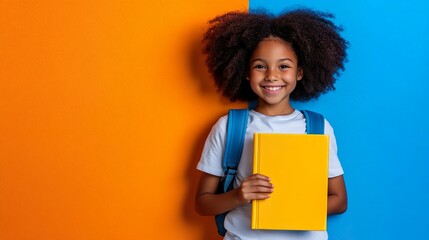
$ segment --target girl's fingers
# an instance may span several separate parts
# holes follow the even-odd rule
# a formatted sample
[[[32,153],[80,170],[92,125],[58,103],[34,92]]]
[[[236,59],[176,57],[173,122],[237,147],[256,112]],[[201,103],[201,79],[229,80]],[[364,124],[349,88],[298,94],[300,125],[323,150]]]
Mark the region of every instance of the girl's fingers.
[[[239,197],[245,201],[245,202],[249,202],[252,200],[257,200],[266,199],[270,197],[270,195],[273,191],[273,186],[270,181],[270,178],[266,176],[259,174],[254,174],[244,179],[240,187],[240,193],[241,197]]]
[[[245,179],[259,179],[269,181],[271,180],[269,177],[261,174],[254,174]]]
[[[252,176],[248,178],[247,178],[243,181],[242,186],[246,188],[250,188],[253,190],[251,191],[255,191],[252,187],[258,187],[273,188],[273,184],[270,182],[269,178],[259,175],[261,176]],[[255,190],[257,191],[258,189]]]
[[[273,187],[257,186],[251,186],[242,190],[244,191],[242,192],[251,193],[267,193],[269,194],[273,192]]]
[[[249,202],[252,200],[261,200],[266,199],[270,197],[270,193],[249,193],[244,195],[244,199],[246,199],[248,203]]]

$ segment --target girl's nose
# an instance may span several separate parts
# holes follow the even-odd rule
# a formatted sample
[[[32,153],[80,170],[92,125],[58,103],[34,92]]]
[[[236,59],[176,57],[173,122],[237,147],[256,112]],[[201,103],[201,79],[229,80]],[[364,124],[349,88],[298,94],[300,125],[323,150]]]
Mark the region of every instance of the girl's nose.
[[[264,80],[267,81],[277,81],[278,79],[278,77],[276,71],[272,69],[267,69],[266,75]]]

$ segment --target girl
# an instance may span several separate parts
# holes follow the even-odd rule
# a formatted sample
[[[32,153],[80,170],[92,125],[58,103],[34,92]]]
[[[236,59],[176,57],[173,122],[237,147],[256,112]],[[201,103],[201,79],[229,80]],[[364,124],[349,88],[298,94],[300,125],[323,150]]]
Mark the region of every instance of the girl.
[[[265,13],[253,13],[231,12],[217,17],[210,21],[211,26],[205,34],[203,41],[209,70],[220,92],[231,100],[258,101],[257,106],[250,112],[243,151],[235,181],[233,190],[222,194],[215,193],[223,172],[221,164],[226,134],[226,116],[221,117],[213,127],[206,141],[202,155],[197,167],[202,173],[196,196],[196,211],[202,215],[214,215],[229,211],[225,219],[226,234],[224,239],[327,239],[327,231],[284,231],[250,230],[251,201],[257,199],[267,199],[275,189],[271,183],[269,177],[258,174],[252,174],[253,148],[253,132],[305,133],[305,119],[302,113],[292,107],[290,100],[306,101],[317,97],[321,94],[334,89],[334,84],[340,70],[344,70],[347,43],[338,33],[342,30],[330,21],[333,15],[306,9],[299,9],[282,14],[276,17]],[[336,214],[344,212],[347,206],[347,199],[342,167],[338,159],[336,142],[332,126],[325,119],[325,134],[330,135],[328,194],[328,214]]]

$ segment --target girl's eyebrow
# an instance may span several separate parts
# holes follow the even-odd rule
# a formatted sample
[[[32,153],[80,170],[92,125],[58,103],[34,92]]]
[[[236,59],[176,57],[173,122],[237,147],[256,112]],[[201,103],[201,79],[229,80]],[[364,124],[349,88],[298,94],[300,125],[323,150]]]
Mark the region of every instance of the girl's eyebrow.
[[[288,61],[293,62],[293,60],[289,58],[283,58],[278,60],[279,62],[284,61]]]
[[[288,61],[293,62],[293,60],[289,58],[280,58],[282,59],[278,59],[277,62]],[[265,60],[261,58],[257,58],[252,60],[251,59],[251,63],[255,62],[256,61],[264,61],[265,63]]]

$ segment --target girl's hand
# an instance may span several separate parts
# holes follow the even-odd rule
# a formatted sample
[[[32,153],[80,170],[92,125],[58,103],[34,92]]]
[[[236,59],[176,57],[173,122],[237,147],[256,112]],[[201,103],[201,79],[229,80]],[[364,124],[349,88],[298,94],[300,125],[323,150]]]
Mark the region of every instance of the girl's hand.
[[[240,202],[244,204],[249,203],[253,200],[257,200],[266,199],[270,197],[270,195],[273,191],[273,186],[270,181],[269,177],[259,174],[254,174],[244,179],[241,184],[239,188],[237,189]]]

